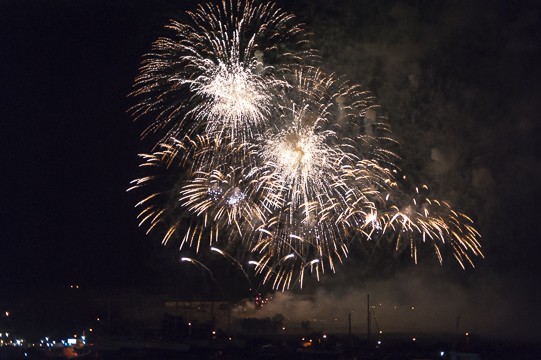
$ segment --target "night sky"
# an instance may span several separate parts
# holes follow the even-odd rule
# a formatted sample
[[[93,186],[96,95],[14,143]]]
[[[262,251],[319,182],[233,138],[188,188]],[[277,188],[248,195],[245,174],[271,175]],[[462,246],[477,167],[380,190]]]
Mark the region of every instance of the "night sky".
[[[373,289],[403,288],[407,282],[420,289],[433,278],[463,294],[473,293],[471,308],[478,309],[490,303],[500,306],[493,311],[506,314],[489,326],[511,327],[517,334],[540,338],[533,332],[539,321],[541,228],[539,218],[539,185],[541,181],[539,136],[541,39],[540,6],[533,1],[368,1],[356,0],[280,2],[284,9],[296,13],[314,35],[326,69],[342,75],[376,93],[401,144],[402,167],[419,180],[429,182],[440,198],[447,198],[458,208],[471,215],[480,229],[486,259],[477,260],[477,270],[462,271],[449,257],[442,268],[427,259],[427,264],[414,267],[407,255],[398,258],[389,256],[367,260],[361,251],[336,275],[324,281],[320,293],[352,293],[371,284]],[[134,204],[139,199],[126,191],[130,181],[139,175],[137,153],[149,151],[149,145],[138,137],[146,123],[134,123],[126,111],[136,101],[128,96],[141,59],[170,18],[181,17],[185,2],[169,0],[100,1],[20,0],[0,3],[0,85],[2,177],[0,183],[0,306],[8,308],[23,298],[29,298],[77,283],[97,293],[120,287],[157,288],[184,268],[174,263],[174,249],[163,249],[158,240],[145,237],[143,229],[138,229]]]

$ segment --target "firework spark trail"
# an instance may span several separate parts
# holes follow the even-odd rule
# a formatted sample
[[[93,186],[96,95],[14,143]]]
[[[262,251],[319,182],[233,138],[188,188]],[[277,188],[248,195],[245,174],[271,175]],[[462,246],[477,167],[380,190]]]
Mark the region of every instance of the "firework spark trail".
[[[233,257],[224,251],[216,247],[211,247],[210,250],[218,253],[226,258],[230,259],[230,260],[238,266],[247,280],[250,286],[251,289],[252,287],[252,283],[250,277],[248,273],[242,264],[239,260]]]
[[[205,264],[201,263],[201,262],[189,257],[181,257],[180,260],[182,262],[187,262],[198,265],[210,273],[210,278],[213,282],[217,283],[213,273]]]
[[[167,132],[162,138],[162,143],[185,132],[194,133],[203,128],[209,136],[227,135],[233,139],[247,140],[254,136],[254,132],[265,127],[272,108],[273,94],[287,84],[277,75],[285,71],[292,64],[316,58],[315,51],[309,47],[308,36],[296,21],[294,16],[282,11],[272,3],[258,4],[254,1],[223,1],[221,5],[202,4],[193,12],[187,12],[190,20],[187,24],[173,21],[166,27],[173,32],[170,38],[160,38],[154,43],[153,52],[147,55],[135,83],[135,89],[132,94],[142,100],[131,109],[136,118],[152,113],[157,113],[155,120],[144,132],[142,136],[161,131]]]
[[[409,246],[411,255],[417,263],[417,248],[428,243],[442,263],[444,247],[450,248],[460,265],[473,264],[473,256],[482,256],[478,233],[467,216],[453,210],[447,203],[429,198],[398,181],[396,144],[387,121],[370,93],[314,66],[315,52],[309,43],[307,34],[292,16],[270,3],[224,0],[220,5],[204,4],[188,14],[188,23],[172,21],[167,27],[174,35],[156,40],[152,53],[145,58],[133,94],[141,101],[131,109],[136,118],[153,114],[154,121],[143,134],[158,133],[161,138],[153,153],[141,155],[146,174],[133,182],[130,190],[141,189],[151,193],[138,203],[140,224],[148,227],[147,232],[164,232],[162,243],[178,239],[181,248],[226,253],[214,246],[242,248],[234,257],[249,253],[256,273],[275,289],[285,290],[296,284],[302,284],[307,273],[315,273],[317,280],[324,271],[335,271],[358,241],[390,239],[398,253]]]
[[[410,192],[400,189],[401,183],[393,183],[393,190],[385,197],[385,203],[379,206],[378,212],[366,218],[363,231],[370,228],[370,236],[376,232],[394,242],[395,251],[399,253],[409,246],[410,256],[418,263],[418,247],[426,244],[431,246],[440,264],[443,262],[443,247],[447,245],[452,249],[455,258],[463,269],[466,262],[475,267],[471,255],[483,257],[479,242],[480,234],[473,226],[472,220],[465,215],[452,209],[447,202],[428,197],[428,185],[423,185]]]

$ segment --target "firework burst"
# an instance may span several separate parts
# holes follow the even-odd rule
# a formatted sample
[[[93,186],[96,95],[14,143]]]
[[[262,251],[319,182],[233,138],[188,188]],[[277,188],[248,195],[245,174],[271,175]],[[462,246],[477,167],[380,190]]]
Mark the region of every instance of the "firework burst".
[[[358,217],[374,208],[373,198],[384,187],[388,178],[388,171],[373,161],[359,158],[369,155],[359,151],[357,139],[344,137],[345,129],[352,129],[355,121],[361,121],[369,102],[356,101],[362,96],[354,89],[315,68],[304,68],[295,72],[288,92],[283,95],[281,103],[276,107],[280,115],[279,126],[268,131],[261,142],[260,158],[262,178],[267,188],[261,200],[270,213],[268,220],[259,228],[253,251],[261,256],[257,270],[265,274],[264,281],[272,280],[273,287],[287,288],[297,279],[301,284],[306,269],[314,270],[318,276],[327,269],[335,271],[337,263],[341,263],[348,254],[348,248],[352,233],[350,224]],[[358,125],[354,134],[360,130]]]
[[[237,1],[229,0],[217,5],[208,3],[201,5],[193,12],[188,12],[190,20],[187,24],[173,21],[166,27],[172,32],[171,37],[160,38],[153,44],[153,52],[146,56],[139,76],[136,80],[133,95],[143,99],[131,109],[136,118],[149,113],[156,114],[155,119],[142,135],[165,130],[162,143],[183,133],[196,133],[202,129],[211,137],[223,135],[244,141],[253,137],[260,130],[265,128],[272,108],[274,94],[288,84],[279,78],[293,64],[315,58],[315,53],[309,46],[308,36],[297,23],[294,16],[283,11],[272,4],[259,4],[249,1]]]
[[[167,243],[171,238],[181,239],[180,248],[193,246],[198,253],[202,245],[218,243],[221,233],[229,241],[240,239],[264,220],[264,211],[251,199],[257,199],[257,182],[254,182],[249,159],[252,152],[247,145],[236,145],[232,142],[224,143],[223,139],[199,136],[194,139],[185,138],[183,142],[177,140],[172,144],[161,144],[162,150],[149,154],[140,155],[143,159],[142,168],[153,168],[153,175],[134,180],[130,191],[142,188],[153,193],[139,202],[141,225],[148,224],[147,233],[155,229],[165,233],[162,242]]]
[[[148,173],[133,182],[131,189],[141,189],[150,194],[138,203],[140,223],[150,231],[163,233],[162,242],[178,240],[180,249],[191,249],[196,253],[213,251],[230,258],[246,273],[241,264],[249,260],[264,282],[281,291],[302,283],[307,273],[314,273],[318,279],[326,271],[334,271],[359,241],[390,240],[398,253],[409,247],[411,256],[417,262],[418,247],[428,244],[442,263],[444,249],[449,247],[460,265],[473,264],[473,256],[481,256],[479,234],[468,217],[452,209],[448,203],[430,198],[417,188],[413,191],[397,179],[396,148],[389,125],[370,93],[314,66],[315,52],[310,45],[307,34],[291,15],[268,3],[226,0],[219,5],[204,4],[188,14],[188,23],[173,21],[167,26],[173,36],[158,39],[144,61],[133,94],[141,101],[131,109],[135,117],[154,114],[154,120],[143,134],[158,133],[161,140],[151,153],[142,155],[142,166]]]

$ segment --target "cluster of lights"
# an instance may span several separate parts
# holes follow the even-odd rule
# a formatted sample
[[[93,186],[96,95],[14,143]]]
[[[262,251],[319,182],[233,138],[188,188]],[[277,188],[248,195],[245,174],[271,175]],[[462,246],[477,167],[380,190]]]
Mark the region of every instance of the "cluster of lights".
[[[33,346],[33,344],[29,344],[23,339],[14,336],[7,332],[2,333],[1,331],[0,333],[0,345],[3,346],[20,346],[18,347],[27,346]]]
[[[0,346],[12,346],[28,348],[34,348],[51,349],[76,346],[80,347],[84,347],[87,343],[87,339],[85,335],[78,336],[77,334],[73,334],[72,338],[68,338],[59,340],[54,340],[47,336],[40,339],[38,343],[28,342],[24,339],[11,335],[7,332],[0,332]],[[93,329],[88,329],[89,333],[93,331]]]
[[[57,343],[55,340],[50,340],[49,337],[45,337],[45,338],[40,340],[40,342],[39,346],[41,347],[45,347],[49,348],[56,347]],[[62,344],[64,343],[62,342],[61,342]]]
[[[7,345],[11,345],[13,344],[13,340],[9,339],[9,333],[1,333],[0,331],[0,345],[4,346]]]
[[[310,347],[314,345],[314,343],[321,344],[325,343],[327,341],[328,337],[328,335],[324,333],[315,341],[315,343],[313,339],[304,337],[301,338],[301,343],[304,348],[306,348]]]
[[[269,299],[270,298],[264,298],[261,293],[258,293],[255,298],[255,303],[256,309],[262,308],[262,307],[268,303]]]
[[[0,345],[4,346],[35,347],[46,348],[67,347],[77,345],[86,345],[86,336],[81,336],[78,340],[75,334],[74,337],[56,341],[49,338],[50,337],[45,337],[38,342],[40,343],[28,343],[26,340],[18,338],[10,338],[8,333],[0,333]]]

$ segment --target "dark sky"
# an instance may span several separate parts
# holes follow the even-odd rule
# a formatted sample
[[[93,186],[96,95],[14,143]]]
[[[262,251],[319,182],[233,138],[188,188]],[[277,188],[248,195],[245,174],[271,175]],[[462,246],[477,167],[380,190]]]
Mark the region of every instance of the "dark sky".
[[[180,15],[182,1],[102,1],[18,0],[0,4],[0,100],[2,177],[0,183],[0,306],[47,289],[81,283],[96,289],[152,282],[152,275],[166,275],[172,266],[157,242],[146,238],[136,223],[133,197],[125,191],[130,181],[139,174],[137,153],[149,150],[138,138],[143,125],[134,123],[126,112],[135,100],[127,98],[142,55],[146,53],[168,19]],[[513,299],[502,302],[503,312],[516,312],[517,317],[539,319],[540,310],[532,308],[539,299],[540,262],[539,153],[540,44],[541,40],[540,7],[529,1],[441,1],[383,1],[379,2],[346,0],[330,2],[304,0],[283,6],[306,21],[323,53],[326,68],[348,76],[352,81],[363,83],[379,97],[403,146],[404,163],[417,177],[436,183],[435,187],[473,216],[480,226],[486,256],[477,270],[464,275],[448,274],[466,290],[488,279],[494,280],[494,291]],[[355,273],[351,263],[345,273]],[[394,264],[393,271],[400,271],[400,264]],[[379,271],[370,271],[372,281]]]
[[[11,287],[31,288],[42,282],[58,285],[67,282],[121,275],[140,250],[139,233],[134,230],[133,211],[125,191],[135,169],[138,137],[136,129],[125,114],[128,103],[126,99],[139,57],[146,45],[143,39],[149,36],[151,21],[145,20],[146,4],[134,8],[97,1],[84,1],[75,5],[61,1],[39,2],[13,2],[2,11],[2,46],[5,50],[2,62],[2,102],[4,111],[2,136],[3,162],[7,165],[2,184],[3,272],[10,274],[1,280]]]

